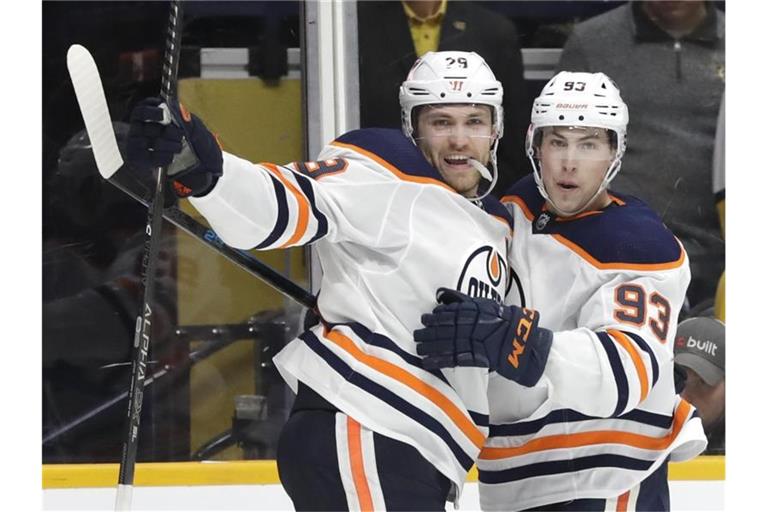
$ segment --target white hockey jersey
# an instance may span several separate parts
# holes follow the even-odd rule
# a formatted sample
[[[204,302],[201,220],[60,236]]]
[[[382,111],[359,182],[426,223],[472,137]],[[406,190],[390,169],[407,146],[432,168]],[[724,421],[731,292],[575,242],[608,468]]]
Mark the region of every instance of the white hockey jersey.
[[[513,282],[507,302],[537,309],[541,314],[540,325],[554,331],[553,343],[543,377],[536,386],[528,389],[492,373],[489,386],[491,432],[478,461],[481,505],[484,510],[518,510],[576,499],[616,497],[639,483],[666,459],[677,461],[693,458],[705,448],[706,440],[696,410],[674,393],[673,342],[678,317],[691,276],[685,250],[653,211],[636,198],[612,195],[612,204],[603,210],[584,213],[564,220],[548,212],[531,175],[517,183],[502,200],[513,215],[514,232],[510,263]]]
[[[443,182],[438,172],[428,164],[418,149],[397,130],[368,129],[349,132],[324,148],[318,162],[296,163],[286,167],[269,164],[256,165],[229,154],[224,154],[224,173],[210,194],[190,201],[206,217],[220,237],[233,247],[271,249],[313,243],[323,271],[317,306],[324,322],[297,337],[275,357],[276,366],[295,391],[299,380],[371,430],[414,446],[460,488],[486,439],[488,422],[487,369],[463,368],[440,371],[424,370],[411,333],[421,327],[420,316],[434,308],[437,287],[457,288],[470,295],[504,300],[509,282],[506,261],[511,230],[509,212],[495,199],[484,200],[482,208],[462,197]]]

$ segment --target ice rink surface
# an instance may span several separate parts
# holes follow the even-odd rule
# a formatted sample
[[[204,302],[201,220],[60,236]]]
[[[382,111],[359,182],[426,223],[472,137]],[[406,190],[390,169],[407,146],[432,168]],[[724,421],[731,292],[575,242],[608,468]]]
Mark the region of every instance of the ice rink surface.
[[[293,510],[290,500],[280,485],[228,485],[224,486],[143,486],[134,488],[132,510],[177,510],[181,511],[214,510],[259,510],[264,511]],[[75,511],[114,510],[115,488],[75,488],[71,489],[47,489],[43,491],[43,510],[49,511],[60,510]],[[672,510],[679,511],[693,510],[700,511],[724,510],[724,480],[714,481],[670,481]],[[467,483],[460,501],[459,510],[479,510],[478,487],[477,483]]]

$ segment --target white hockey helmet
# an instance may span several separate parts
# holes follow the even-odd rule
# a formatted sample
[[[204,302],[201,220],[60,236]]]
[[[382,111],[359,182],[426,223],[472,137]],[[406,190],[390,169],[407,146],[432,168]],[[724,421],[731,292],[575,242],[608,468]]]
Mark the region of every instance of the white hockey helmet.
[[[627,125],[629,120],[627,107],[621,98],[619,90],[614,81],[603,73],[594,73],[561,71],[546,84],[541,93],[533,102],[531,120],[526,139],[526,151],[533,167],[534,177],[540,192],[545,199],[549,199],[543,184],[540,167],[535,160],[534,146],[540,139],[538,135],[541,128],[555,126],[592,127],[605,129],[613,133],[616,146],[616,152],[602,183],[595,195],[604,190],[619,171],[626,146]]]
[[[493,109],[494,129],[499,139],[503,134],[503,109],[502,104],[503,88],[483,58],[475,52],[448,51],[426,53],[414,63],[406,79],[401,85],[399,95],[403,132],[407,137],[412,138],[414,129],[412,116],[414,107],[435,104],[479,104],[490,105]]]
[[[399,95],[401,110],[401,121],[403,133],[415,143],[413,116],[415,108],[424,105],[457,104],[473,104],[488,105],[492,107],[495,138],[491,147],[491,162],[493,169],[492,178],[486,169],[478,169],[485,178],[491,181],[489,192],[497,180],[496,152],[499,140],[503,134],[503,87],[483,58],[475,52],[451,51],[427,52],[414,63],[406,79],[400,86]]]

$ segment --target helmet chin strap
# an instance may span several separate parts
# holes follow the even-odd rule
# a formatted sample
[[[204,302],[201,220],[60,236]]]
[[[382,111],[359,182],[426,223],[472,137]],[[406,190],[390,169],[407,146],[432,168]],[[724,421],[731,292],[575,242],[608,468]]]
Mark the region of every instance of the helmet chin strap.
[[[473,201],[479,201],[488,196],[497,182],[498,178],[497,149],[499,141],[497,137],[491,146],[490,155],[490,164],[493,171],[489,171],[487,167],[477,160],[472,158],[468,158],[468,163],[476,169],[482,178],[490,182],[489,186],[483,194],[473,197],[467,197],[468,200]]]
[[[496,177],[481,163],[477,160],[472,158],[468,158],[468,163],[474,167],[480,174],[482,178],[483,178],[490,182],[494,182]]]
[[[480,162],[470,157],[467,162],[474,167],[478,171],[482,178],[483,178],[490,182],[489,186],[483,194],[473,197],[467,197],[468,200],[473,201],[478,201],[490,194],[497,181],[498,175],[496,168],[495,162],[492,162],[493,174]]]

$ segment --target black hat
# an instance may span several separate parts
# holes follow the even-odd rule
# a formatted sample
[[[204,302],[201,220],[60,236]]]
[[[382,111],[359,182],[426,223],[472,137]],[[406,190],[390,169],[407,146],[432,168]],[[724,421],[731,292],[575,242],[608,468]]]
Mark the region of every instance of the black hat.
[[[694,371],[710,386],[719,383],[725,376],[725,325],[721,321],[706,317],[696,317],[685,320],[678,325],[674,348],[674,361],[682,366],[687,367]]]

